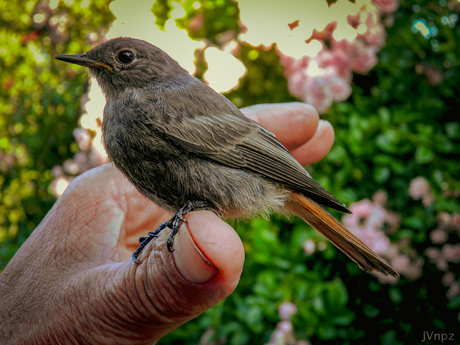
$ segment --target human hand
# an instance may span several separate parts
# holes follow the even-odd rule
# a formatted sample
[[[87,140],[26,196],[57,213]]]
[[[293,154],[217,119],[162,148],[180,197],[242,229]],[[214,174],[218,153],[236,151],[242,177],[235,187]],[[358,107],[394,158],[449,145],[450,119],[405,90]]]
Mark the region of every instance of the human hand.
[[[157,228],[160,223],[169,219],[171,215],[140,195],[118,170],[109,164],[89,171],[75,179],[13,258],[0,277],[0,338],[11,344],[41,343],[46,344],[83,343],[100,344],[151,344],[180,325],[196,317],[233,292],[239,281],[244,261],[244,251],[241,241],[235,231],[210,211],[192,212],[186,215],[187,223],[183,224],[175,239],[173,254],[166,250],[166,241],[169,234],[166,230],[143,250],[139,258],[143,265],[132,263],[131,254],[138,245],[138,238]],[[331,148],[334,137],[333,128],[326,122],[319,122],[317,112],[310,106],[299,103],[262,105],[242,109],[246,114],[276,134],[278,138],[302,164],[309,164],[321,159]]]

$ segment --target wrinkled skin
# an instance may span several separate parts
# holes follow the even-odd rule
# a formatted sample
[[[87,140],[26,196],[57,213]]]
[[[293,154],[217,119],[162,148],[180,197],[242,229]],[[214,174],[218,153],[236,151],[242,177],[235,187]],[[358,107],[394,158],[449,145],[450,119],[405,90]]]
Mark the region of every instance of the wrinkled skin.
[[[185,215],[188,222],[183,224],[174,242],[175,252],[169,253],[166,248],[167,230],[144,249],[139,258],[144,263],[140,266],[132,262],[131,254],[138,245],[138,238],[157,228],[160,223],[169,219],[171,215],[140,195],[113,165],[109,164],[92,170],[76,178],[13,258],[0,277],[0,340],[4,344],[151,344],[182,324],[196,317],[233,292],[239,282],[244,260],[244,250],[240,239],[234,230],[211,211],[198,211]],[[335,134],[329,123],[319,120],[317,112],[307,104],[291,103],[255,106],[242,110],[249,116],[277,135],[279,139],[303,165],[317,162],[331,149]]]

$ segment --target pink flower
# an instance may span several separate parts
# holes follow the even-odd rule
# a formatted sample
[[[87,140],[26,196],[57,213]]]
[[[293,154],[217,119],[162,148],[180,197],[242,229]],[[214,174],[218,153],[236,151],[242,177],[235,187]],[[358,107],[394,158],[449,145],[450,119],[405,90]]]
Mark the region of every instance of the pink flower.
[[[388,27],[392,27],[395,21],[395,17],[394,14],[389,14],[382,18],[382,22],[384,26]]]
[[[91,165],[94,166],[99,166],[105,164],[109,162],[109,160],[107,156],[103,156],[99,151],[93,149],[93,150],[90,151],[90,157],[89,157]]]
[[[303,72],[300,72],[293,74],[288,77],[288,87],[291,94],[301,99],[303,99],[305,95],[306,76]]]
[[[203,26],[204,21],[203,14],[199,13],[198,13],[193,17],[192,17],[189,23],[189,30],[193,32],[196,31],[200,30]]]
[[[448,270],[448,262],[443,258],[441,258],[435,261],[436,266],[440,271],[444,271],[444,272]]]
[[[71,175],[77,175],[80,171],[79,166],[75,161],[71,159],[67,159],[64,163],[63,168],[65,172]]]
[[[429,67],[424,69],[424,72],[427,77],[430,84],[434,86],[438,85],[439,84],[443,81],[444,77],[444,75],[441,70],[431,67]]]
[[[419,176],[414,179],[410,182],[409,190],[409,194],[414,200],[418,200],[422,198],[425,194],[431,193],[431,190],[427,180],[423,177]]]
[[[279,306],[278,310],[280,317],[283,320],[289,320],[293,315],[297,313],[297,306],[294,304],[290,302],[284,302]]]
[[[285,333],[291,333],[293,330],[293,326],[291,322],[289,321],[282,321],[277,324],[277,329],[282,332]]]
[[[349,84],[342,78],[336,76],[336,77],[332,78],[330,87],[333,98],[333,100],[337,102],[344,101],[351,95],[352,91],[350,84]]]
[[[381,13],[385,14],[389,14],[394,12],[398,9],[399,5],[399,1],[397,0],[372,0],[373,3]]]
[[[365,39],[367,44],[372,47],[381,47],[384,45],[386,37],[386,33],[383,25],[379,22],[372,25],[368,27],[366,31],[361,37]]]
[[[385,191],[381,190],[376,191],[372,197],[372,201],[376,204],[382,207],[384,207],[386,204],[388,199],[388,195]]]
[[[54,178],[58,177],[63,176],[65,174],[64,171],[60,165],[57,165],[52,168],[51,172]]]
[[[88,159],[88,156],[86,152],[78,151],[74,156],[74,160],[77,164],[81,166],[86,164]]]
[[[444,274],[442,278],[443,285],[448,286],[455,282],[455,275],[451,272],[449,271]]]
[[[303,249],[306,255],[308,256],[312,255],[315,251],[315,242],[311,240],[307,240],[303,242]]]
[[[349,39],[336,40],[340,35],[333,36],[338,26],[336,21],[326,26],[322,31],[314,30],[312,35],[304,43],[316,40],[322,43],[323,49],[315,56],[306,56],[301,59],[290,58],[279,51],[280,61],[285,69],[289,90],[293,95],[314,106],[320,114],[326,112],[333,102],[345,101],[351,94],[352,90],[350,83],[352,79],[352,71],[363,74],[372,69],[377,63],[377,53],[384,44],[386,37],[385,30],[376,7],[369,4],[365,5],[361,4],[361,7],[356,15],[350,15],[346,17],[348,24],[357,31],[355,36],[349,35]],[[394,6],[394,1],[380,1],[379,5],[382,11],[390,11]]]
[[[76,140],[79,147],[81,151],[86,151],[90,150],[91,146],[91,143],[92,139],[89,133],[86,129],[82,128],[78,128],[74,129],[73,134]]]
[[[443,230],[438,228],[438,229],[433,230],[430,234],[430,238],[432,242],[436,244],[440,244],[446,242],[448,238],[448,234]]]
[[[422,274],[422,267],[424,263],[423,259],[419,257],[416,258],[416,259],[412,261],[405,271],[399,273],[405,274],[404,275],[409,279],[414,280],[419,278]]]
[[[397,277],[392,276],[388,275],[385,275],[381,273],[376,272],[374,273],[373,273],[378,279],[381,283],[386,284],[396,284],[399,280],[399,278]]]
[[[452,284],[447,292],[447,296],[450,300],[451,299],[459,295],[460,293],[460,284],[456,282],[452,283]]]
[[[373,207],[372,212],[369,216],[367,222],[367,227],[374,229],[382,229],[384,224],[387,217],[387,211],[383,208],[379,206],[374,204]]]
[[[451,225],[456,228],[458,229],[456,230],[460,230],[460,214],[455,212],[452,214],[452,218]]]
[[[389,264],[393,266],[401,275],[413,280],[417,279],[421,276],[424,260],[420,257],[414,254],[410,255],[404,252],[404,248],[410,244],[401,240],[396,244],[392,244],[386,234],[390,226],[390,231],[396,230],[400,226],[401,218],[399,215],[384,208],[387,198],[387,194],[383,191],[378,191],[373,195],[372,201],[365,199],[355,203],[352,203],[349,207],[353,214],[343,216],[342,220],[343,224],[347,227],[375,252],[388,260]],[[429,248],[425,254],[440,267],[447,267],[447,262],[439,250],[434,248]],[[387,277],[380,274],[376,274],[380,282],[393,284],[399,280],[392,277]],[[453,250],[448,247],[448,252],[453,256]]]
[[[294,344],[295,340],[293,332],[293,326],[291,322],[289,321],[282,321],[277,324],[277,326],[275,330],[272,334],[270,338],[270,342],[265,345]]]
[[[386,37],[385,29],[383,25],[380,21],[378,14],[374,11],[365,11],[364,12],[362,8],[359,14],[360,16],[360,21],[365,25],[366,29],[363,34],[358,35],[358,40],[362,40],[369,46],[378,48],[382,47],[385,41]]]
[[[305,87],[305,93],[303,99],[308,103],[315,107],[318,112],[322,113],[326,112],[328,108],[332,105],[333,101],[332,95],[327,86],[326,80],[324,76],[317,76],[319,77],[308,78]]]
[[[438,260],[440,258],[441,254],[440,250],[435,248],[427,248],[425,251],[425,255],[432,261]]]
[[[388,238],[382,230],[382,229],[385,224],[388,217],[389,212],[379,205],[373,203],[367,199],[351,204],[349,209],[354,213],[352,214],[343,216],[342,220],[344,225],[357,235],[359,238],[378,254],[384,254],[390,248],[390,242]]]
[[[396,231],[399,227],[401,223],[401,215],[395,212],[387,211],[386,224],[387,222],[387,233],[392,233]]]
[[[332,67],[336,70],[336,74],[342,78],[349,83],[352,79],[351,68],[351,63],[350,58],[347,53],[342,46],[333,44],[332,50],[329,50],[325,47],[319,52],[315,59],[317,62],[319,67],[325,68]]]
[[[376,57],[377,49],[378,48],[367,45],[364,40],[355,39],[354,41],[343,40],[334,43],[334,49],[338,49],[343,51],[347,55],[350,62],[350,68],[354,71],[361,74],[367,73],[371,69],[378,63],[377,56]]]
[[[352,212],[352,214],[343,215],[342,220],[343,224],[347,227],[353,229],[361,227],[365,220],[370,214],[372,211],[372,205],[371,200],[365,199],[355,203],[352,203],[349,207]]]
[[[355,41],[353,45],[349,48],[355,50],[350,54],[354,54],[354,57],[352,65],[352,69],[357,73],[364,74],[371,70],[376,65],[378,61],[376,55],[376,50],[373,48],[369,48],[359,41]]]
[[[391,262],[392,266],[396,271],[400,272],[408,270],[408,269],[410,265],[410,261],[408,257],[404,255],[399,255],[399,256],[392,260]]]
[[[382,231],[374,230],[369,233],[373,235],[368,237],[371,237],[369,238],[367,243],[372,250],[381,255],[385,253],[387,249],[390,244],[390,240],[385,235]]]
[[[278,54],[280,55],[280,64],[284,67],[284,71],[287,76],[303,70],[307,67],[310,61],[310,59],[307,55],[299,59],[296,59],[292,57],[285,55],[279,51],[278,50]]]
[[[451,244],[446,244],[442,247],[441,251],[442,255],[447,261],[455,263],[460,263],[460,244],[453,245]]]

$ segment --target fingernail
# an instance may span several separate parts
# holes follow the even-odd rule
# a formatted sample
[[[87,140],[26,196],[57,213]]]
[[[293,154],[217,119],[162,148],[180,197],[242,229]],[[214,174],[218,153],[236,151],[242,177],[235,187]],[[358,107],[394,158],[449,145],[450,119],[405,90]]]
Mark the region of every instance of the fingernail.
[[[320,118],[318,126],[318,130],[321,130],[326,127],[332,127],[331,123],[327,120],[321,119]]]
[[[218,270],[206,257],[201,251],[195,242],[188,229],[188,223],[183,223],[176,236],[174,243],[174,260],[179,273],[187,280],[194,283],[205,283],[218,275]]]

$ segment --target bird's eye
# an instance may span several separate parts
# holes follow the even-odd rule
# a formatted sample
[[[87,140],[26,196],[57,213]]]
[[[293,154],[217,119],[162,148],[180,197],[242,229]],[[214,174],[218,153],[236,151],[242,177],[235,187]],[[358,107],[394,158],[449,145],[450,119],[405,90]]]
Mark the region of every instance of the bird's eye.
[[[121,51],[117,56],[118,61],[119,61],[124,64],[128,64],[132,62],[134,59],[134,53],[130,51],[126,50],[127,51]]]

